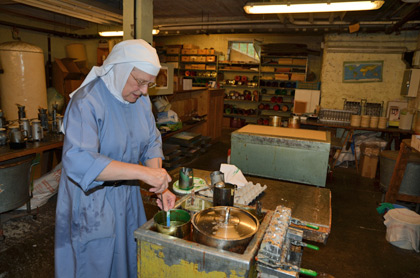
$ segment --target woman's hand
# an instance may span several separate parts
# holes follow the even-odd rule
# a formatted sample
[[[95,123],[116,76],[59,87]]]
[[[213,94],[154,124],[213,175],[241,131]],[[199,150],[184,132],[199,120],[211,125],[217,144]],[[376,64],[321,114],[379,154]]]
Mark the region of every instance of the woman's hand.
[[[171,191],[167,190],[166,191],[162,193],[162,200],[158,197],[157,204],[161,210],[162,209],[165,211],[167,211],[171,209],[175,206],[176,197]],[[163,208],[162,206],[162,202],[163,200]]]
[[[165,169],[161,168],[156,168],[144,167],[144,177],[142,180],[148,184],[152,186],[152,188],[148,190],[151,192],[158,193],[163,193],[168,187],[170,181],[172,180],[170,176]]]

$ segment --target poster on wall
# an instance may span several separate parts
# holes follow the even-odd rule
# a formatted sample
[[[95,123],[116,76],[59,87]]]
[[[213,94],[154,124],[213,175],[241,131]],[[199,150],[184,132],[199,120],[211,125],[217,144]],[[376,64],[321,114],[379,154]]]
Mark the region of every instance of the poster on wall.
[[[382,82],[383,61],[365,61],[361,62],[343,62],[343,82],[347,83],[362,82]]]

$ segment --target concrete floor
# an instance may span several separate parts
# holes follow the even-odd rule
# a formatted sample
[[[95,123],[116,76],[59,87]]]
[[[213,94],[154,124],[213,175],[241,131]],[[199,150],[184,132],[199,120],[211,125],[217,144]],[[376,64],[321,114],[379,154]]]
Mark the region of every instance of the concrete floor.
[[[354,168],[337,168],[334,173],[332,179],[328,180],[327,187],[332,191],[332,230],[326,245],[317,244],[321,250],[304,249],[302,267],[315,270],[320,273],[319,277],[393,277],[420,277],[420,254],[394,247],[385,240],[386,228],[383,223],[383,217],[377,213],[375,209],[381,201],[382,194],[378,186],[378,181],[360,177]],[[11,220],[4,224],[6,239],[0,243],[0,278],[13,277],[54,277],[54,271],[53,246],[56,197],[52,197],[47,204],[40,208],[36,219],[29,217]],[[225,132],[222,140],[214,144],[209,151],[190,163],[191,167],[212,171],[219,169],[220,163],[226,162],[226,155],[230,145],[229,132]]]

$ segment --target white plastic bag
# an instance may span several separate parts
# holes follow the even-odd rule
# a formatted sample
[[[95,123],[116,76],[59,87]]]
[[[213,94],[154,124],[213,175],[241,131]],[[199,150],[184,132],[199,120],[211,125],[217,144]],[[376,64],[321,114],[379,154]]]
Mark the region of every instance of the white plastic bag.
[[[419,253],[420,233],[420,215],[408,209],[402,208],[398,208],[389,210],[384,216],[385,220],[384,223],[387,227],[386,238],[387,241],[396,246],[405,249],[414,250]]]
[[[45,204],[51,197],[57,193],[61,174],[62,163],[60,162],[53,170],[38,179],[34,180],[33,185],[33,196],[30,201],[31,205],[31,209],[35,209]],[[26,210],[26,204],[19,208],[19,210]]]

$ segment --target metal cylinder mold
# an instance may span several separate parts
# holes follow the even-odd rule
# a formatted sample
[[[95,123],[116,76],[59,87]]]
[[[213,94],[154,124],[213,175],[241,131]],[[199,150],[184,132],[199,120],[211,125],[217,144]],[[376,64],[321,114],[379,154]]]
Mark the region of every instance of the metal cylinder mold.
[[[15,104],[25,106],[26,114],[26,118],[37,118],[38,107],[47,107],[47,95],[44,62],[44,57],[42,49],[34,45],[18,41],[0,43],[0,63],[1,67],[4,71],[0,76],[1,105],[6,119],[11,120],[18,119],[18,111]]]

